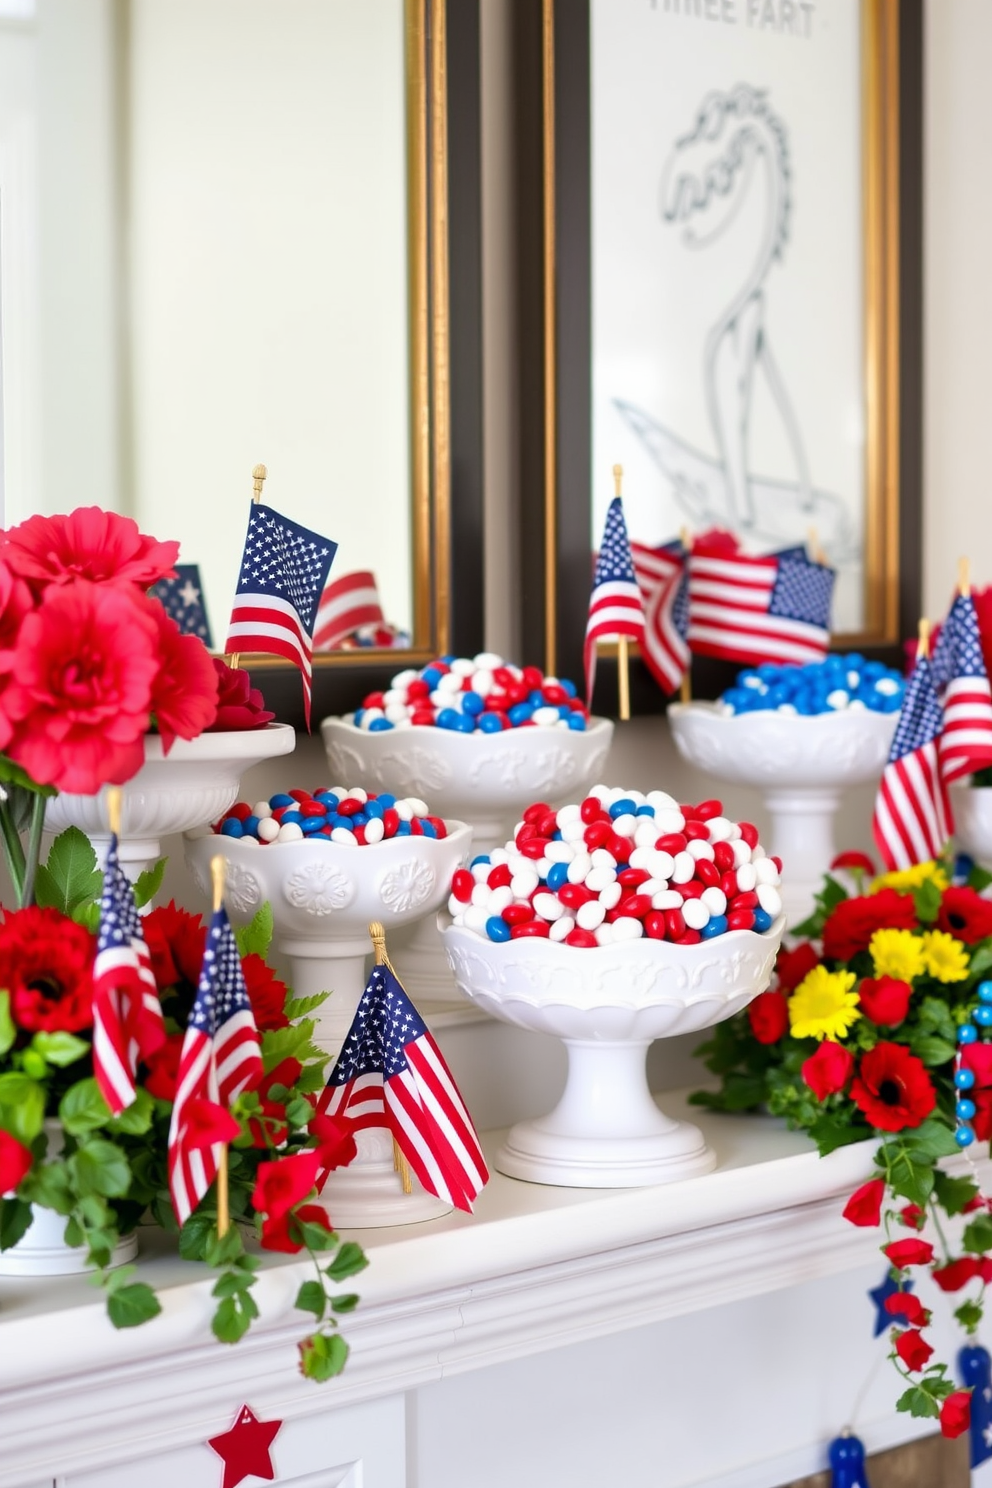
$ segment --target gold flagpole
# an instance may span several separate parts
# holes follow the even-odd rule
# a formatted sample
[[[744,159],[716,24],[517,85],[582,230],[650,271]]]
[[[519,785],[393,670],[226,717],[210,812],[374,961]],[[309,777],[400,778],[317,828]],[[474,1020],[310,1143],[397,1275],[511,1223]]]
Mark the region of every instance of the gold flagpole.
[[[263,484],[267,476],[267,468],[264,464],[260,463],[254,466],[252,472],[253,488],[252,503],[257,505],[261,500]],[[240,652],[233,652],[224,657],[228,665],[233,669],[237,669],[240,661]],[[226,1148],[225,1150],[225,1163],[226,1161]]]
[[[219,1237],[223,1237],[230,1228],[228,1165],[228,1147],[226,1142],[221,1144],[217,1173],[217,1229]],[[211,860],[211,874],[213,889],[213,910],[215,914],[222,908],[224,896],[226,863],[222,854],[217,854]]]
[[[628,639],[627,635],[619,635],[618,640],[617,662],[618,671],[619,717],[621,721],[630,721],[629,671],[629,660]],[[623,470],[622,465],[614,464],[613,471],[616,497],[621,497]]]
[[[120,786],[110,786],[107,790],[106,798],[108,822],[108,826],[111,833],[116,839],[120,839],[122,815],[122,792]]]
[[[964,597],[970,597],[970,563],[967,556],[961,556],[958,561],[958,590],[960,595]]]
[[[395,976],[395,971],[389,959],[385,943],[385,931],[381,922],[371,922],[368,927],[375,953],[375,965],[385,965]],[[394,1135],[393,1147],[394,1170],[400,1174],[403,1194],[412,1194],[412,1181],[408,1163]]]
[[[918,637],[917,660],[928,657],[930,645],[930,624],[929,620],[925,618],[920,618],[918,626]]]

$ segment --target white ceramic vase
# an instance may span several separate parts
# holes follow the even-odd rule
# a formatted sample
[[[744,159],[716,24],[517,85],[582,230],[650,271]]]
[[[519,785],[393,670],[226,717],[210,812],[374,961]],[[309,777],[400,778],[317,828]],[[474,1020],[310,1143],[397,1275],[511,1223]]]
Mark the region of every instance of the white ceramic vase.
[[[765,934],[737,930],[690,947],[647,939],[591,949],[574,948],[545,939],[522,938],[496,944],[462,927],[448,925],[442,935],[453,974],[464,992],[492,1015],[530,1030],[560,1036],[568,1051],[568,1077],[562,1098],[551,1114],[513,1126],[495,1161],[496,1168],[513,1177],[552,1185],[603,1188],[643,1186],[680,1180],[711,1170],[716,1160],[697,1127],[668,1118],[657,1106],[646,1082],[646,1054],[653,1039],[698,1031],[735,1014],[768,986],[785,925],[783,914]]]
[[[162,856],[161,839],[216,820],[237,800],[242,774],[263,760],[291,753],[295,747],[295,730],[287,724],[271,723],[261,729],[204,733],[189,742],[178,738],[166,756],[159,736],[145,736],[145,766],[124,786],[119,857],[126,874],[133,880]],[[61,793],[49,801],[46,812],[46,830],[56,834],[75,824],[90,838],[102,866],[109,842],[105,788],[92,796]]]
[[[955,823],[954,838],[957,846],[985,867],[992,865],[992,787],[981,787],[973,788],[966,783],[956,783],[950,787],[951,806]]]
[[[487,853],[505,842],[525,806],[544,799],[550,806],[581,799],[603,774],[613,734],[613,722],[595,718],[584,732],[536,727],[505,730],[497,734],[469,734],[424,725],[369,733],[339,718],[326,718],[321,728],[334,782],[423,799],[434,813],[468,822],[472,828],[472,855]],[[410,991],[422,998],[461,1005],[463,999],[453,983],[435,924],[425,918],[397,949],[396,960]]]
[[[688,762],[723,782],[749,785],[761,789],[772,823],[768,852],[780,857],[784,866],[782,896],[788,923],[798,923],[810,914],[824,875],[835,855],[834,820],[844,792],[850,786],[881,778],[899,715],[850,710],[807,716],[767,711],[727,716],[712,703],[671,704],[667,714],[678,750]]]

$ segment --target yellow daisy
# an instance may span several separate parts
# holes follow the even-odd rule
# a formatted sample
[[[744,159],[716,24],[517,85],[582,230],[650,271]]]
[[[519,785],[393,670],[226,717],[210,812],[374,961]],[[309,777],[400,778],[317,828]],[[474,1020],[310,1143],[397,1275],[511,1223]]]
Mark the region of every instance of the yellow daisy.
[[[927,931],[922,938],[923,955],[926,969],[930,976],[944,983],[962,981],[969,975],[969,961],[967,949],[963,943],[944,931]]]
[[[869,892],[874,893],[885,888],[892,888],[899,892],[909,892],[927,882],[933,882],[942,893],[950,884],[943,867],[933,860],[901,870],[898,870],[883,874],[872,881]]]
[[[858,994],[853,990],[857,977],[851,972],[829,972],[821,964],[810,971],[797,988],[789,1002],[790,1031],[796,1038],[835,1039],[843,1037],[860,1015]]]
[[[895,929],[880,929],[873,933],[868,948],[873,959],[876,976],[888,976],[907,982],[912,982],[913,978],[922,974],[926,967],[922,940],[910,931]]]

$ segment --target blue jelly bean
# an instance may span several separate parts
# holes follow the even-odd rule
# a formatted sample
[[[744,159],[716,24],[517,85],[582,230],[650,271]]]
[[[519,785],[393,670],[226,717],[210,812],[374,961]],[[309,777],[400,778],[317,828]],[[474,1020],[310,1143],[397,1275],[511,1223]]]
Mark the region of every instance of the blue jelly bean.
[[[421,818],[422,835],[425,837],[437,838],[437,831],[436,826],[431,822],[425,819]]]
[[[550,867],[547,878],[547,886],[552,892],[556,892],[560,888],[567,882],[567,864],[562,862],[556,862]]]
[[[356,727],[360,727],[365,713],[365,709],[360,708],[355,711],[354,718],[354,723]]]
[[[326,823],[324,818],[312,817],[306,817],[302,823],[302,830],[305,836],[310,836],[321,831]]]
[[[954,1087],[960,1090],[967,1090],[974,1087],[976,1078],[973,1070],[962,1068],[955,1071],[953,1078]]]
[[[486,921],[486,932],[490,940],[499,942],[508,941],[511,937],[511,928],[500,916],[493,916]]]
[[[444,708],[439,711],[435,720],[436,726],[445,729],[453,729],[459,716],[454,709],[448,708]]]
[[[271,808],[275,809],[282,806],[293,807],[297,804],[294,798],[284,793],[280,793],[272,796],[269,803]]]
[[[406,836],[411,835],[411,827],[409,822],[401,820],[397,827],[395,836]]]
[[[728,929],[728,921],[726,915],[716,915],[711,917],[700,933],[703,940],[711,939],[726,933]]]
[[[368,813],[363,810],[352,815],[351,819],[352,827],[365,826],[369,819]]]
[[[753,914],[753,924],[752,928],[759,933],[763,933],[769,929],[773,922],[773,917],[766,911],[759,907],[754,909]]]
[[[456,715],[457,721],[454,726],[454,730],[466,733],[472,733],[475,729],[475,717],[467,713],[461,713]]]
[[[242,822],[236,818],[229,817],[222,823],[221,830],[221,834],[234,838],[239,838],[244,836]]]
[[[586,719],[581,713],[573,711],[568,718],[568,726],[571,731],[586,731]]]
[[[501,731],[503,725],[498,716],[493,712],[484,712],[478,719],[478,728],[483,732],[489,734]]]
[[[436,689],[443,674],[439,671],[432,668],[427,668],[421,674],[421,679],[428,684],[432,692]]]
[[[259,819],[256,815],[251,815],[242,821],[242,835],[246,835],[257,836],[257,831],[259,823]]]
[[[474,869],[478,865],[491,865],[491,857],[487,854],[485,855],[478,855],[471,859],[469,865],[470,869]]]
[[[575,684],[571,681],[567,679],[560,679],[559,684],[570,698],[575,698],[577,695],[577,689]]]
[[[292,824],[301,826],[304,820],[304,818],[300,812],[291,810],[284,813],[281,819],[281,825]]]
[[[964,1148],[969,1146],[975,1141],[975,1135],[972,1129],[967,1126],[961,1126],[956,1129],[954,1136],[954,1140],[958,1146]]]
[[[377,732],[390,730],[394,729],[394,725],[388,718],[382,717],[373,720],[369,726],[369,732]]]
[[[518,726],[530,720],[533,714],[534,710],[533,706],[527,702],[522,702],[511,707],[508,711],[508,716],[510,721],[513,726]]]
[[[385,809],[379,799],[369,799],[364,804],[363,810],[367,819],[375,818],[382,819]]]
[[[567,703],[556,705],[560,720],[567,721],[571,715],[573,711]]]
[[[655,815],[655,808],[646,803],[637,807],[636,815],[647,816],[653,818]]]
[[[955,1112],[958,1119],[962,1121],[971,1121],[976,1114],[977,1107],[975,1102],[970,1099],[961,1099],[956,1102]]]
[[[543,692],[539,689],[534,689],[529,693],[527,701],[535,708],[544,706]]]
[[[474,716],[482,713],[485,707],[485,700],[481,695],[473,691],[468,691],[463,694],[462,701],[462,707],[464,712]]]
[[[397,797],[390,793],[380,793],[373,804],[379,807],[383,811],[395,807]]]
[[[336,811],[340,803],[337,795],[330,791],[320,791],[315,794],[314,798],[317,802],[325,807],[329,812]]]
[[[620,798],[609,807],[609,814],[611,818],[615,819],[623,815],[635,815],[637,810],[637,805],[631,798]]]
[[[959,1045],[968,1045],[976,1042],[978,1035],[977,1030],[971,1023],[967,1023],[960,1026],[957,1037]]]

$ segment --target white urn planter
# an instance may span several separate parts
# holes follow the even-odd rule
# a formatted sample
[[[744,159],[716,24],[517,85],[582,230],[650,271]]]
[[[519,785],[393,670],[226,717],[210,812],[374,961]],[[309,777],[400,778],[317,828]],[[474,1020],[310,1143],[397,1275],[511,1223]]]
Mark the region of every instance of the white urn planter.
[[[205,733],[190,741],[177,739],[166,756],[160,737],[151,734],[145,737],[145,765],[122,789],[122,826],[118,855],[126,874],[133,880],[162,856],[161,839],[217,820],[237,799],[243,773],[263,760],[289,754],[295,747],[295,731],[289,724],[269,723],[263,729]],[[61,793],[47,802],[46,830],[57,834],[73,824],[87,834],[103,864],[110,838],[104,790],[89,796]]]
[[[697,1127],[670,1119],[657,1107],[646,1082],[646,1054],[653,1039],[698,1031],[735,1014],[767,987],[786,923],[782,914],[765,934],[738,930],[691,947],[646,939],[591,949],[571,947],[545,939],[523,938],[497,943],[450,923],[443,931],[445,949],[457,983],[472,1000],[494,1016],[527,1029],[561,1037],[568,1051],[568,1077],[563,1095],[551,1114],[514,1125],[494,1162],[498,1170],[513,1177],[552,1185],[601,1188],[643,1186],[680,1180],[711,1170],[716,1160]]]
[[[825,871],[836,854],[834,819],[846,788],[879,778],[887,759],[899,715],[857,710],[806,716],[768,711],[726,716],[712,703],[671,704],[667,714],[679,753],[690,763],[722,782],[760,788],[772,821],[768,852],[781,858],[784,866],[782,896],[788,923],[798,923],[810,914]]]
[[[981,787],[973,788],[966,783],[956,783],[950,787],[950,798],[955,825],[954,838],[956,845],[983,866],[992,865],[992,787]]]
[[[468,822],[472,830],[472,854],[485,854],[506,841],[525,806],[544,799],[550,806],[581,799],[603,774],[613,735],[613,721],[593,718],[585,731],[535,727],[511,729],[497,734],[465,733],[421,725],[369,733],[340,718],[326,718],[321,727],[333,781],[361,784],[365,789],[421,798],[436,814]],[[464,1002],[453,984],[435,924],[425,918],[404,945],[397,947],[394,959],[412,993],[420,997],[453,1003]]]
[[[451,821],[445,839],[405,835],[362,847],[319,839],[261,845],[208,832],[186,834],[186,861],[200,891],[210,897],[210,860],[219,853],[226,859],[226,904],[233,923],[247,923],[265,900],[273,907],[274,949],[289,959],[291,984],[297,996],[332,993],[316,1015],[316,1041],[332,1060],[337,1057],[366,986],[372,945],[367,926],[374,920],[383,923],[389,944],[392,931],[436,910],[447,898],[452,874],[468,852],[472,832],[466,823]],[[347,1169],[330,1174],[323,1196],[337,1227],[364,1228],[435,1218],[451,1208],[422,1190],[415,1178],[413,1194],[405,1194],[394,1166],[392,1140],[384,1128],[358,1132],[359,1157]]]

